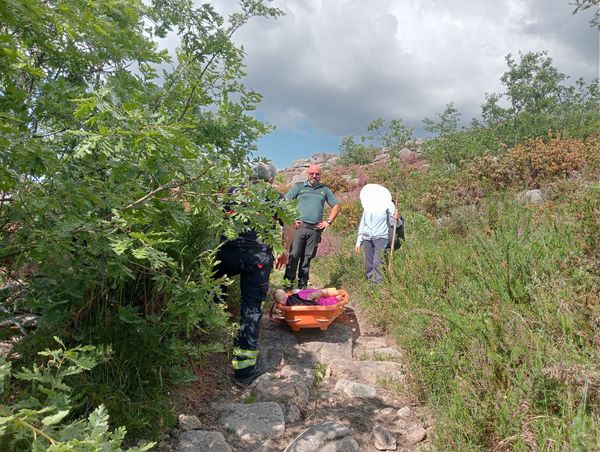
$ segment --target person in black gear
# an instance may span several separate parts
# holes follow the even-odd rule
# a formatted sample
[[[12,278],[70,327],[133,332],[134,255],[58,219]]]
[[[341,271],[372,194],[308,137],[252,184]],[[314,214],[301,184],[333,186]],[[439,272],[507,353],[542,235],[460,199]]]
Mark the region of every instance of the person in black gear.
[[[216,258],[220,261],[217,265],[215,277],[240,275],[240,326],[234,342],[232,365],[236,382],[243,385],[248,385],[264,372],[257,364],[259,350],[258,343],[262,313],[261,305],[269,289],[269,277],[274,265],[274,258],[271,248],[260,241],[256,231],[249,230],[242,233],[235,239],[224,242],[218,252]],[[269,183],[273,183],[276,172],[275,167],[271,164],[259,162],[253,166],[253,183],[263,180]],[[287,262],[287,253],[278,257],[277,262],[278,268]],[[229,214],[234,213],[235,205],[229,205],[225,207]],[[233,187],[229,189],[229,194],[234,194],[242,187]]]

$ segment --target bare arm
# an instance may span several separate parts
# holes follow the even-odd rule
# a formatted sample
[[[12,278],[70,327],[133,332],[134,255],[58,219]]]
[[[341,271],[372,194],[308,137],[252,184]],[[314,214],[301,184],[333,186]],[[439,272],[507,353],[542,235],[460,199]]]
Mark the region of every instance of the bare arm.
[[[338,215],[340,210],[340,204],[337,204],[332,207],[328,220],[322,221],[322,222],[318,224],[318,228],[324,230],[328,228],[333,222]]]
[[[274,292],[273,297],[276,303],[280,304],[285,305],[287,300],[287,296],[284,290],[280,289],[278,289]]]
[[[330,213],[329,219],[332,223],[335,220],[338,215],[341,208],[340,204],[336,204],[332,209]]]
[[[287,265],[288,259],[288,255],[295,233],[295,226],[293,225],[284,224],[282,228],[282,239],[284,250],[277,258],[276,265],[276,269],[279,269]]]

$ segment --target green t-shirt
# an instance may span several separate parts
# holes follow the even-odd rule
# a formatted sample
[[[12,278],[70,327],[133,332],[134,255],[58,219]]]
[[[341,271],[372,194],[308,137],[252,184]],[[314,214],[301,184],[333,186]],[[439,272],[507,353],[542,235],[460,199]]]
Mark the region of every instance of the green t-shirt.
[[[331,208],[339,203],[333,193],[328,187],[319,183],[313,187],[306,181],[295,184],[286,194],[285,197],[288,200],[298,199],[298,209],[300,213],[300,220],[307,223],[316,224],[322,221],[325,201]]]

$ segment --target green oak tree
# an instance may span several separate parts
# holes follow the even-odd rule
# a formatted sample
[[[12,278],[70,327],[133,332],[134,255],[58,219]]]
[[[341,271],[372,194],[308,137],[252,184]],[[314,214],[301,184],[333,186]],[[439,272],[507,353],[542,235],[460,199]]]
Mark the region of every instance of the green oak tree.
[[[598,79],[587,82],[580,78],[573,84],[568,84],[568,77],[557,69],[545,51],[520,53],[518,59],[509,53],[506,58],[508,69],[500,78],[505,92],[487,94],[482,109],[481,119],[472,119],[470,127],[460,126],[461,115],[453,103],[448,104],[445,110],[434,119],[427,118],[423,120],[426,130],[434,134],[436,139],[427,141],[424,146],[424,154],[432,160],[460,167],[473,157],[485,154],[496,155],[529,139],[559,136],[584,139],[596,135],[600,124],[600,93]]]
[[[392,163],[397,160],[399,151],[403,148],[410,142],[412,134],[412,129],[403,123],[401,119],[392,119],[388,123],[382,118],[378,118],[367,124],[367,131],[372,134],[361,136],[357,144],[353,135],[343,137],[339,147],[340,155],[340,161],[343,165],[372,163],[377,153],[379,148],[384,147],[388,149]]]
[[[557,69],[546,51],[520,53],[518,61],[510,54],[506,56],[508,69],[500,79],[505,88],[505,93],[486,95],[486,101],[482,106],[483,125],[494,128],[499,141],[510,147],[531,138],[548,136],[550,134],[563,134],[568,132],[571,136],[584,137],[594,133],[594,128],[599,116],[598,79],[587,83],[581,78],[573,85],[569,85],[567,81],[568,77]]]

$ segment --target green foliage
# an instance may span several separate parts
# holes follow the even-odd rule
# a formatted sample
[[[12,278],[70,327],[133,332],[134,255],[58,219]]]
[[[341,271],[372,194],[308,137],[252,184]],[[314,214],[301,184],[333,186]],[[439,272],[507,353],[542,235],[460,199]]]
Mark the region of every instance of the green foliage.
[[[92,451],[102,449],[120,450],[127,430],[122,427],[110,432],[107,411],[102,403],[85,418],[75,419],[71,416],[72,406],[71,397],[72,389],[66,384],[69,377],[91,370],[99,361],[106,361],[111,350],[100,350],[92,346],[78,346],[68,350],[59,338],[54,338],[61,348],[52,350],[48,349],[38,354],[47,361],[42,365],[33,365],[31,369],[24,368],[19,372],[14,374],[14,378],[26,383],[16,401],[4,385],[12,377],[11,364],[0,357],[0,383],[2,387],[0,394],[4,401],[0,408],[0,445],[3,450],[71,450]],[[149,450],[154,444],[150,443],[145,446],[127,449],[131,451]]]
[[[592,256],[599,260],[600,258],[600,211],[598,208],[598,196],[600,193],[600,185],[593,185],[589,190],[589,197],[581,197],[580,201],[582,208],[578,213],[578,218],[581,226],[578,235],[583,244],[583,249],[587,254]],[[600,303],[594,308],[600,316]]]
[[[363,144],[365,142],[356,143],[353,136],[349,135],[342,138],[342,141],[339,147],[339,153],[340,157],[339,161],[342,166],[347,166],[355,164],[362,165],[372,163],[378,150],[371,146]]]
[[[361,257],[350,252],[355,234],[344,238],[339,253],[317,260],[315,272],[350,291],[369,312],[371,318],[391,332],[406,351],[415,380],[414,390],[430,404],[437,418],[433,441],[439,448],[457,450],[490,449],[499,447],[580,450],[596,450],[600,444],[598,417],[600,411],[598,337],[597,291],[599,286],[597,243],[599,198],[597,182],[590,180],[575,185],[574,181],[555,193],[553,202],[541,207],[526,207],[514,201],[512,193],[489,193],[480,203],[476,214],[466,215],[453,210],[448,222],[436,224],[414,209],[416,197],[408,193],[401,208],[412,233],[400,252],[394,254],[394,272],[381,288],[369,286],[364,280],[364,264]],[[423,190],[416,178],[406,187],[407,191]],[[420,178],[420,184],[427,186],[431,180]]]
[[[340,160],[340,164],[344,166],[349,166],[354,164],[361,165],[372,163],[377,154],[379,148],[383,146],[388,149],[390,161],[391,165],[397,165],[398,156],[398,152],[408,144],[412,135],[412,129],[407,126],[399,119],[393,119],[387,125],[381,117],[372,121],[367,127],[368,132],[372,132],[375,135],[368,135],[360,137],[360,143],[356,143],[353,136],[349,136],[343,137],[339,148]]]
[[[443,113],[438,115],[439,119],[437,122],[426,117],[423,121],[427,131],[435,133],[441,136],[446,136],[457,132],[461,116],[461,115],[456,108],[453,103],[449,103]]]
[[[426,117],[423,121],[426,131],[436,134],[438,138],[434,140],[430,140],[425,143],[423,151],[425,156],[430,160],[444,162],[454,165],[458,164],[465,158],[463,142],[467,135],[466,131],[459,132],[459,123],[462,116],[451,102],[442,113],[438,115],[438,121]]]
[[[600,10],[599,6],[600,4],[600,0],[574,0],[574,2],[570,3],[576,7],[572,14],[576,14],[580,11],[586,10],[590,8],[596,8],[594,15],[590,23],[592,27],[600,28]]]
[[[235,200],[243,201],[235,216],[224,220],[222,213],[227,188],[248,179],[248,160],[256,139],[270,129],[250,115],[261,97],[239,82],[244,75],[243,51],[230,40],[235,31],[253,17],[277,17],[281,12],[262,1],[241,0],[239,11],[225,19],[209,4],[196,6],[187,0],[113,0],[98,2],[73,0],[40,2],[21,1],[0,2],[0,102],[1,108],[0,191],[10,193],[10,201],[0,203],[0,261],[9,279],[26,276],[26,298],[21,304],[41,314],[41,325],[50,330],[69,330],[68,343],[112,344],[115,360],[101,364],[87,376],[74,381],[83,396],[76,406],[84,413],[105,397],[115,418],[128,424],[130,431],[154,430],[165,423],[156,409],[142,409],[149,399],[164,411],[165,385],[190,379],[187,363],[214,349],[210,333],[223,329],[227,315],[212,302],[220,292],[220,281],[213,280],[214,253],[221,234],[231,238],[247,227],[255,228],[266,242],[280,248],[280,238],[271,225],[274,214],[287,221],[290,211],[272,188],[259,184],[247,187]],[[180,39],[175,62],[156,43],[170,32]]]
[[[399,119],[390,120],[389,124],[386,125],[385,121],[381,118],[378,118],[370,123],[367,127],[368,132],[374,132],[376,136],[369,136],[365,138],[374,141],[378,141],[381,145],[389,150],[390,156],[392,161],[398,158],[398,152],[410,142],[412,135],[412,128],[407,126]]]
[[[560,134],[568,133],[570,137],[583,138],[596,133],[600,114],[598,80],[593,81],[588,86],[581,78],[573,85],[566,85],[567,77],[556,69],[552,64],[552,59],[547,56],[547,52],[530,52],[519,55],[518,62],[509,54],[506,58],[508,69],[500,79],[506,90],[502,95],[489,95],[481,109],[485,124],[495,129],[500,140],[510,147],[514,146],[528,139],[547,136],[549,130]],[[508,103],[509,107],[501,107],[500,102]]]
[[[355,200],[353,201],[349,201],[344,203],[341,210],[344,220],[345,221],[336,223],[336,228],[337,232],[352,233],[357,230],[361,218],[362,212],[362,206],[359,200]]]
[[[328,366],[324,363],[320,363],[320,362],[315,364],[314,368],[315,378],[315,385],[318,387],[324,379],[326,375],[327,367]]]
[[[506,92],[499,94],[486,94],[486,101],[482,106],[482,121],[474,119],[469,128],[459,126],[461,115],[451,102],[436,120],[427,118],[423,121],[427,130],[437,137],[424,143],[423,154],[432,161],[461,167],[471,159],[485,154],[500,155],[508,149],[536,138],[548,139],[556,136],[583,139],[596,135],[600,125],[600,89],[597,79],[587,84],[582,78],[571,85],[566,84],[567,77],[556,69],[546,52],[528,52],[520,55],[517,61],[510,53],[506,58],[508,69],[500,78]]]

